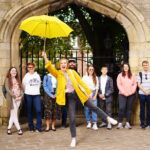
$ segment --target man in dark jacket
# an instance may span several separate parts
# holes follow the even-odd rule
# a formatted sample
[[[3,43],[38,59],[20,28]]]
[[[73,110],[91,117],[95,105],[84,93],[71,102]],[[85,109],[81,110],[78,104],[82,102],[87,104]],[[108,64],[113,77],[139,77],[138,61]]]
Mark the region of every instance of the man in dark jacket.
[[[101,69],[101,73],[102,73],[100,77],[99,78],[99,91],[98,95],[100,100],[100,106],[110,117],[112,114],[112,95],[114,91],[113,82],[112,78],[107,75],[108,71],[108,67],[105,65],[103,65]],[[111,124],[106,124],[106,120],[102,120],[102,124],[98,127],[103,127],[107,125],[107,129],[110,129],[108,130],[112,129],[112,128]]]

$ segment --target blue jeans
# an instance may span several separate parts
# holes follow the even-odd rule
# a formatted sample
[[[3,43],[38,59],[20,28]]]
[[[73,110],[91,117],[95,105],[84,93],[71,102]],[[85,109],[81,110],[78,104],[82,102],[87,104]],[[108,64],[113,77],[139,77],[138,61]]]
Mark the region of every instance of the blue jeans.
[[[91,109],[90,108],[85,106],[84,109],[85,116],[86,118],[87,123],[88,122],[92,121],[94,123],[98,122],[97,121],[97,114],[95,112],[91,111]],[[90,99],[91,103],[93,103],[94,106],[97,106],[97,99],[95,100],[91,100]]]
[[[140,116],[141,126],[146,126],[144,125],[150,126],[150,95],[145,95],[139,94],[140,102]],[[147,109],[147,111],[145,114],[145,110]]]
[[[36,125],[36,129],[41,130],[42,126],[42,119],[41,104],[41,99],[40,95],[29,95],[25,94],[26,104],[27,113],[28,121],[28,125],[30,130],[33,130],[34,129],[33,118],[33,111],[32,109],[33,105],[36,113],[36,120],[37,118]]]
[[[94,123],[98,122],[97,121],[97,114],[95,112],[91,111],[91,109],[90,108],[85,106],[84,109],[85,116],[86,118],[87,123],[88,122],[92,121]],[[97,106],[97,99],[95,100],[89,100],[94,104],[92,105]],[[94,96],[96,91],[95,90],[92,92],[92,96]]]

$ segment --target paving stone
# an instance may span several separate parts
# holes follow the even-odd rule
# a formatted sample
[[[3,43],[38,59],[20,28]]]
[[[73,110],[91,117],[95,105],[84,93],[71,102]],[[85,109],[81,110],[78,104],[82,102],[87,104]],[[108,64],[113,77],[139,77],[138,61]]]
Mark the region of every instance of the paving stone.
[[[99,150],[146,150],[150,149],[150,144],[149,140],[150,134],[150,129],[147,129],[143,130],[138,127],[140,126],[134,126],[132,130],[124,129],[117,130],[115,126],[112,130],[108,130],[105,128],[99,128],[97,132],[91,129],[86,129],[86,125],[83,121],[82,124],[78,125],[77,130],[77,146],[73,149],[84,150],[92,150],[90,149]],[[22,127],[24,132],[25,133],[21,136],[18,135],[15,128],[13,128],[13,135],[7,135],[6,132],[6,126],[4,127],[5,126],[0,127],[0,149],[3,150],[28,150],[26,149],[35,150],[70,150],[70,130],[71,129],[67,128],[63,130],[58,126],[56,132],[50,131],[51,132],[46,132],[38,133],[34,132],[32,133],[27,130],[27,124],[22,125]]]

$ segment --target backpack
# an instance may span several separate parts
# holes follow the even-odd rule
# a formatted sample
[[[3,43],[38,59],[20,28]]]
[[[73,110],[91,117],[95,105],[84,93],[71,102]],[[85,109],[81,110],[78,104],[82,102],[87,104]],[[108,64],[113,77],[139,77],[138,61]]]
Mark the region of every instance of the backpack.
[[[139,72],[140,82],[141,85],[142,83],[142,72]],[[139,87],[137,85],[137,94],[139,91]]]
[[[139,72],[139,76],[141,80],[140,84],[141,82],[142,84],[142,72]]]

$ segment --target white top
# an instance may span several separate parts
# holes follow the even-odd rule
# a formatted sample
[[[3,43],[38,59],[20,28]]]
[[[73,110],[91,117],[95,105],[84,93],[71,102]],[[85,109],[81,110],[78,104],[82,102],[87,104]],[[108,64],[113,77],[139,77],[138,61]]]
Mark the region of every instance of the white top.
[[[72,93],[74,90],[74,88],[70,79],[67,73],[64,73],[64,75],[66,79],[67,82],[66,87],[66,92],[68,93]]]
[[[22,82],[24,89],[24,93],[30,95],[40,95],[40,91],[41,81],[39,74],[36,72],[32,74],[28,73],[26,73],[24,77]]]
[[[49,73],[48,75],[52,78],[51,79],[53,89],[56,88],[57,85],[57,81],[55,77]]]
[[[105,91],[107,79],[108,78],[106,74],[106,76],[102,76],[102,74],[100,80],[101,78],[101,89],[103,96],[105,93]]]
[[[90,90],[94,91],[92,90],[96,90],[99,89],[98,78],[96,75],[96,79],[97,82],[96,86],[93,82],[93,80],[91,76],[85,75],[84,75],[82,79],[90,89]]]

